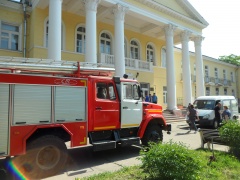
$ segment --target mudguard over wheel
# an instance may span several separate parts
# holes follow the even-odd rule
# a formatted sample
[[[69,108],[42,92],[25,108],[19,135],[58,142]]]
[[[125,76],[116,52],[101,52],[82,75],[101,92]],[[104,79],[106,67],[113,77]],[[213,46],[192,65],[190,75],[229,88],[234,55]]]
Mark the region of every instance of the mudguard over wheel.
[[[163,136],[162,129],[160,126],[161,125],[155,124],[152,124],[148,125],[146,130],[142,139],[142,144],[146,146],[148,146],[148,143],[151,142],[156,142],[156,143],[161,141],[163,140]]]
[[[48,135],[39,138],[35,140],[28,145],[27,146],[27,152],[25,155],[19,156],[13,159],[13,162],[25,176],[31,179],[39,179],[50,176],[55,175],[55,174],[63,169],[66,163],[68,155],[67,154],[67,148],[64,142],[64,141],[57,137],[52,135]]]

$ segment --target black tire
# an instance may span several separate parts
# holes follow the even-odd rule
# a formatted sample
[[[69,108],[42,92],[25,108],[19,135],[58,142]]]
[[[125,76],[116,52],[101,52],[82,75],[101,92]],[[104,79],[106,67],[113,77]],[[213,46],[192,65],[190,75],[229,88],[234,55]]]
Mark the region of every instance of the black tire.
[[[141,140],[143,145],[148,146],[148,143],[151,142],[155,142],[155,143],[159,142],[163,140],[163,136],[162,127],[161,129],[160,125],[156,124],[150,124],[152,125],[148,125],[145,131],[143,138]]]
[[[212,127],[213,129],[217,129],[219,126],[219,124],[217,120],[214,120],[213,123]]]
[[[67,152],[67,148],[64,142],[64,141],[57,137],[52,135],[48,135],[39,138],[30,143],[27,147],[27,152],[25,155],[19,156],[13,159],[13,163],[17,165],[21,170],[25,176],[31,179],[39,179],[47,177],[54,175],[62,170],[65,166],[68,157]]]

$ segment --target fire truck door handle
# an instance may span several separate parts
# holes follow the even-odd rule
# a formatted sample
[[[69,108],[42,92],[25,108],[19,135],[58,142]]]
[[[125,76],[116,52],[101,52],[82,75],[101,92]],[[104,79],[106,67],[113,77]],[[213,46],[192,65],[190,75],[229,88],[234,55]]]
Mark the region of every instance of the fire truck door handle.
[[[98,110],[102,110],[102,107],[97,107],[94,109]]]
[[[26,124],[26,122],[17,122],[14,124]]]
[[[83,121],[83,119],[74,119],[77,121]]]
[[[129,108],[125,106],[124,108],[123,106],[123,109],[127,109]]]
[[[38,121],[41,123],[46,123],[50,121],[47,120],[45,121]]]
[[[64,122],[66,120],[57,120],[57,122]]]

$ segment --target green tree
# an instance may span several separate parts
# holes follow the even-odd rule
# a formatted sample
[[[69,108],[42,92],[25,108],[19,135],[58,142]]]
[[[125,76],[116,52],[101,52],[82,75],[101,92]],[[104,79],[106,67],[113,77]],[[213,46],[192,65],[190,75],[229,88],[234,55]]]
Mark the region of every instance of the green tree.
[[[225,56],[220,56],[219,59],[221,61],[232,64],[236,65],[240,65],[240,56],[239,56],[232,54],[231,55]]]

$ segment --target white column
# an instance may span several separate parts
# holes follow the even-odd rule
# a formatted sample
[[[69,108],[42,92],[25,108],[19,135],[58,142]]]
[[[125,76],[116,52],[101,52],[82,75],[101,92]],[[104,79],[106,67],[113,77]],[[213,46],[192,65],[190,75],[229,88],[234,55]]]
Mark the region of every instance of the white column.
[[[121,77],[125,74],[125,61],[124,42],[124,19],[127,8],[119,4],[117,4],[113,10],[113,11],[115,18],[115,45],[114,49],[115,67],[115,75]]]
[[[97,35],[96,19],[97,7],[100,2],[100,0],[84,0],[86,12],[86,47],[85,62],[96,63],[97,63],[97,42],[96,33]]]
[[[170,24],[164,28],[165,32],[166,44],[166,62],[167,80],[167,108],[168,110],[172,110],[177,109],[176,102],[176,85],[175,74],[174,55],[173,38],[175,26],[174,26]]]
[[[185,31],[181,33],[182,49],[182,68],[183,86],[183,106],[187,107],[189,103],[192,103],[192,93],[191,76],[190,66],[189,49],[189,37],[191,33],[189,31]]]
[[[49,3],[49,15],[48,34],[48,57],[49,59],[53,59],[57,61],[61,61],[61,32],[62,10],[62,0],[50,0]]]
[[[205,94],[204,78],[203,71],[203,62],[202,58],[201,45],[203,38],[202,36],[198,36],[194,38],[195,51],[196,63],[196,93],[197,97],[202,96],[206,95]]]

